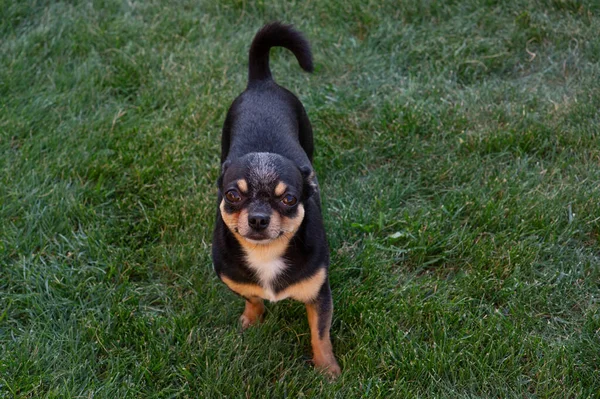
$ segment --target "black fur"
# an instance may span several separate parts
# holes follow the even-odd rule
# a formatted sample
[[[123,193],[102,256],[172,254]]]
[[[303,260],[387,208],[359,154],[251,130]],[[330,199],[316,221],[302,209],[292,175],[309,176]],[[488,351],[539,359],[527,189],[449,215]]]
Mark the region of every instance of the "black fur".
[[[273,22],[258,32],[252,43],[249,54],[249,80],[246,90],[234,100],[227,114],[222,131],[221,174],[218,181],[218,204],[223,203],[223,211],[229,219],[244,210],[249,214],[272,215],[277,212],[282,220],[298,220],[300,203],[304,209],[304,217],[293,237],[279,236],[290,238],[282,257],[277,259],[285,265],[284,270],[266,285],[276,295],[292,285],[314,276],[321,269],[325,269],[325,281],[315,283],[316,296],[298,296],[316,307],[319,339],[329,343],[314,353],[326,350],[326,363],[314,361],[318,366],[327,368],[334,374],[339,374],[339,368],[332,353],[328,333],[332,315],[332,299],[328,281],[329,251],[321,213],[319,189],[312,165],[313,151],[313,132],[303,105],[294,94],[274,82],[269,67],[269,51],[271,47],[282,46],[292,51],[303,69],[310,72],[313,68],[311,51],[308,43],[301,34],[289,26]],[[226,224],[218,209],[213,238],[212,254],[214,267],[220,278],[226,277],[236,283],[260,286],[261,282],[247,260],[250,249],[238,230],[240,215],[237,227],[232,227],[236,236]],[[286,185],[285,195],[274,194],[279,181]],[[288,194],[299,202],[289,206],[283,201]],[[240,188],[238,181],[244,181],[248,188]],[[254,239],[254,234],[243,237]]]
[[[246,90],[234,100],[226,116],[222,133],[222,174],[219,180],[219,205],[226,189],[223,185],[224,178],[230,182],[246,176],[253,166],[243,163],[243,159],[248,153],[264,152],[277,154],[291,161],[296,169],[292,170],[286,165],[277,172],[289,183],[294,172],[300,171],[303,181],[294,183],[301,186],[301,201],[304,205],[305,215],[302,225],[291,241],[285,256],[291,265],[283,276],[277,281],[275,289],[277,293],[289,285],[313,274],[319,267],[327,267],[329,263],[328,248],[320,210],[320,198],[312,167],[313,145],[313,134],[310,122],[302,104],[294,94],[273,81],[269,67],[269,49],[274,46],[284,46],[295,54],[301,66],[308,71],[312,71],[312,54],[308,43],[301,34],[289,26],[273,22],[261,29],[254,38],[249,55],[249,81]],[[213,240],[213,263],[218,274],[223,273],[234,280],[245,283],[259,283],[246,264],[242,248],[225,224],[218,210]]]
[[[323,340],[323,338],[330,327],[330,324],[333,310],[333,306],[331,293],[330,288],[328,283],[325,283],[321,288],[317,300],[315,301],[318,307],[317,312],[319,315],[318,326],[319,334],[319,338]]]
[[[305,70],[312,71],[312,55],[307,41],[296,31],[289,26],[273,22],[259,31],[252,43],[249,58],[249,80],[247,89],[235,99],[226,116],[222,134],[221,164],[228,159],[238,158],[249,152],[269,152],[279,154],[293,161],[300,167],[311,167],[313,152],[313,137],[312,128],[303,106],[295,95],[273,81],[269,67],[269,49],[274,46],[284,46],[293,52]]]
[[[289,26],[274,22],[263,27],[256,35],[251,46],[249,56],[249,86],[259,81],[271,79],[271,72],[269,66],[269,52],[271,48],[277,46],[286,48],[293,52],[302,68],[308,72],[313,72],[313,67],[312,56],[309,44],[301,34]]]

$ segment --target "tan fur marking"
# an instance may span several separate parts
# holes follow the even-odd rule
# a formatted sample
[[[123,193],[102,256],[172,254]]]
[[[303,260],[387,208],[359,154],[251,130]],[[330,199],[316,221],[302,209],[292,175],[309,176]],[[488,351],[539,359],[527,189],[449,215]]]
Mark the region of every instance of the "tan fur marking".
[[[291,285],[277,294],[269,292],[259,285],[238,283],[225,276],[221,276],[222,281],[233,291],[246,298],[257,297],[273,301],[277,301],[289,298],[292,298],[302,302],[308,302],[314,299],[317,295],[326,277],[326,270],[323,268],[316,272],[313,276]]]
[[[277,294],[278,299],[276,300],[287,298],[292,298],[305,303],[314,300],[317,296],[320,289],[326,277],[326,272],[324,268],[321,268],[312,276],[297,283],[291,285],[284,290]]]
[[[264,289],[258,285],[250,284],[245,284],[236,282],[223,275],[222,274],[221,278],[224,283],[233,291],[246,298],[254,297],[258,297],[263,298],[264,296]]]
[[[247,182],[245,179],[241,179],[237,181],[237,185],[239,189],[242,193],[247,193],[248,191],[248,187]]]
[[[224,208],[225,204],[225,200],[222,200],[222,201],[219,207],[222,218],[227,227],[231,230],[229,231],[235,232],[241,212],[234,213],[228,214],[230,213],[225,212]]]
[[[225,200],[223,200],[219,206],[220,212],[223,220],[231,232],[233,232],[240,243],[246,249],[252,249],[258,246],[267,246],[283,239],[286,243],[286,248],[289,241],[299,228],[303,220],[305,212],[302,204],[298,205],[297,215],[292,218],[283,217],[277,212],[272,212],[270,223],[267,229],[269,234],[273,241],[263,244],[252,243],[244,239],[244,235],[250,233],[251,229],[248,223],[248,213],[245,208],[236,213],[227,213],[225,210]]]
[[[234,234],[245,251],[248,257],[251,257],[254,262],[258,263],[271,261],[282,256],[287,248],[290,239],[285,234],[267,244],[257,244],[248,241],[238,233]]]
[[[317,304],[309,303],[306,306],[307,313],[311,334],[311,344],[313,352],[313,362],[317,368],[322,369],[322,371],[332,377],[336,377],[341,374],[341,370],[337,362],[333,353],[329,330],[331,323],[331,319],[328,320],[323,338],[319,339],[319,330],[318,325],[319,317],[316,305]]]
[[[266,295],[261,297],[274,301],[277,300],[271,289],[271,283],[286,267],[285,261],[282,257],[286,250],[291,239],[298,229],[301,224],[304,217],[304,209],[302,204],[298,205],[297,215],[293,218],[281,217],[278,212],[272,212],[271,219],[268,229],[272,230],[269,234],[272,239],[264,244],[253,242],[243,237],[251,231],[248,225],[248,214],[246,209],[243,209],[239,212],[230,214],[225,211],[225,201],[223,200],[220,205],[220,210],[222,218],[227,227],[234,235],[244,250],[249,266],[254,271],[262,286],[268,291]]]
[[[287,189],[287,185],[285,183],[281,182],[279,182],[275,188],[274,192],[275,196],[280,196],[284,194]]]
[[[241,324],[243,329],[262,321],[262,317],[264,313],[265,309],[262,299],[253,297],[251,297],[246,299],[244,312],[240,317]]]
[[[272,259],[281,256],[284,252],[289,242],[300,226],[304,218],[305,211],[303,205],[299,203],[297,214],[294,218],[281,217],[278,212],[272,212],[269,229],[273,229],[275,234],[284,233],[280,236],[274,238],[271,242],[264,244],[253,243],[246,240],[243,235],[250,231],[247,219],[247,210],[243,209],[237,213],[227,213],[224,208],[225,204],[223,199],[219,207],[222,218],[226,225],[247,253],[256,252],[255,257]]]
[[[282,217],[281,220],[281,229],[284,233],[284,236],[289,236],[290,240],[293,235],[294,235],[301,225],[304,218],[305,212],[304,206],[300,203],[297,207],[297,214],[294,218]]]

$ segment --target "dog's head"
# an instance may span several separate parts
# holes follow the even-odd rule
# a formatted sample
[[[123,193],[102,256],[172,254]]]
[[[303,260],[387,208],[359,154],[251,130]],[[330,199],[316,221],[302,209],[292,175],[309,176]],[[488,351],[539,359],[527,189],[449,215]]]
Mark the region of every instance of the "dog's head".
[[[267,244],[279,238],[290,239],[296,232],[304,219],[305,203],[316,190],[314,175],[310,166],[299,167],[288,159],[276,154],[268,153],[250,153],[238,159],[224,162],[218,184],[223,199],[220,204],[220,211],[223,220],[232,233],[251,244]]]

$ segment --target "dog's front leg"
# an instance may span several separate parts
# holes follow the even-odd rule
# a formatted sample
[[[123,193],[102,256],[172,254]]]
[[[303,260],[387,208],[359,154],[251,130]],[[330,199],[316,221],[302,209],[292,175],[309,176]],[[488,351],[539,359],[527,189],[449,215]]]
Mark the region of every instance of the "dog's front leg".
[[[247,297],[245,303],[245,308],[243,314],[239,317],[242,325],[242,329],[245,329],[252,325],[253,325],[262,320],[265,309],[264,303],[262,298],[256,297]]]
[[[341,374],[341,370],[334,356],[330,336],[330,331],[333,307],[331,292],[328,282],[325,281],[316,299],[306,304],[307,315],[311,333],[311,342],[313,353],[313,362],[315,366],[331,376],[336,377]]]

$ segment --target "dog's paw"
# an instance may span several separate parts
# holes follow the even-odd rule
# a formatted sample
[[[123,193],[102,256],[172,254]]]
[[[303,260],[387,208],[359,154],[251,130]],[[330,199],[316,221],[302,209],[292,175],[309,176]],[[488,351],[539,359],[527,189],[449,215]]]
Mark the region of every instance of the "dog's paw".
[[[336,360],[334,359],[322,360],[318,361],[315,359],[312,360],[316,368],[323,374],[331,379],[335,379],[341,375],[341,369]]]
[[[261,318],[257,317],[252,318],[243,313],[240,317],[240,319],[242,330],[244,330],[253,325],[259,323],[260,319]]]
[[[249,327],[262,321],[265,310],[265,306],[261,300],[252,299],[254,300],[246,300],[245,307],[244,311],[240,317],[241,326],[243,330]]]

